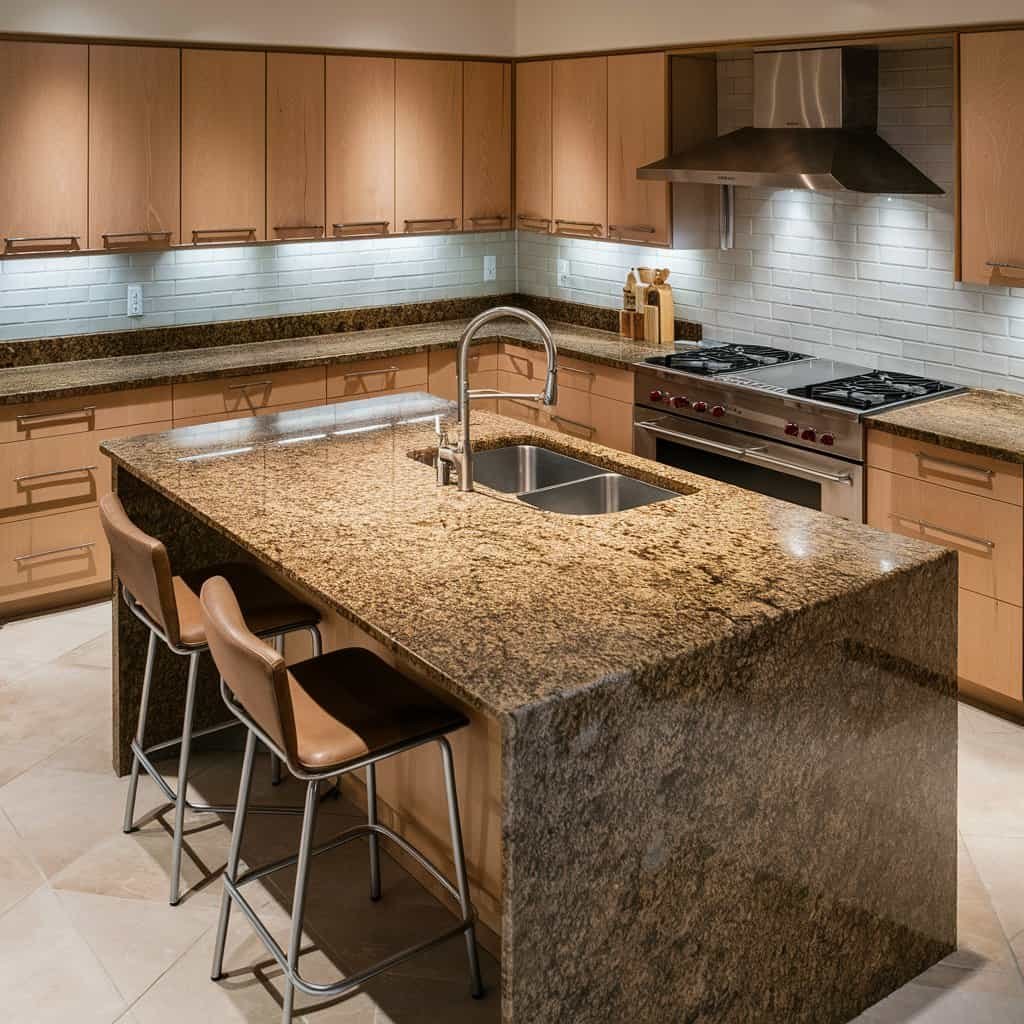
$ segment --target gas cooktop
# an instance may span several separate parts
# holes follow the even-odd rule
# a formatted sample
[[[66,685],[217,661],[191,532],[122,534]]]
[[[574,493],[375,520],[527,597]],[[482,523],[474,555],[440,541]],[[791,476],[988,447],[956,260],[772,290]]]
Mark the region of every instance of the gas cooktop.
[[[804,355],[766,346],[730,344],[675,352],[662,356],[646,358],[646,363],[667,369],[702,376],[711,376],[773,366],[808,359]]]
[[[864,411],[872,410],[897,403],[958,390],[957,386],[932,379],[901,373],[874,370],[858,373],[836,379],[790,388],[787,394],[833,405]]]

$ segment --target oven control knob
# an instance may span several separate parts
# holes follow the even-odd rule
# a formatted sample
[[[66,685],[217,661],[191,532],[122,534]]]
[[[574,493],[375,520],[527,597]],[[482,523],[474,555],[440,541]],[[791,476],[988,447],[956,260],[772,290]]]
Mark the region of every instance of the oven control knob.
[[[674,408],[686,408],[691,405],[690,401],[685,397],[678,396],[674,396],[669,399],[669,404]]]
[[[699,400],[694,402],[692,406],[695,412],[703,413],[707,411],[707,402]]]
[[[649,394],[649,399],[653,402],[660,402],[666,398],[666,393],[659,389],[654,389]]]
[[[797,436],[799,433],[799,427],[797,423],[790,422],[785,425],[784,432],[787,436]]]
[[[827,433],[823,433],[820,438],[820,443],[826,446],[833,446],[835,442],[834,434]]]
[[[724,416],[726,411],[724,407],[720,405],[714,405],[711,410],[711,414],[715,417],[720,417]]]
[[[812,442],[817,439],[817,432],[812,428],[805,428],[800,435],[801,439],[805,441]]]

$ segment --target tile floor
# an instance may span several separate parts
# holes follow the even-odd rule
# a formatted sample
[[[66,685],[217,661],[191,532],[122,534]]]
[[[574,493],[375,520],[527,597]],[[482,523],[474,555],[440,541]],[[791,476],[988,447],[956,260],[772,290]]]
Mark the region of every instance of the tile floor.
[[[8,1024],[159,1024],[175,1022],[278,1022],[281,973],[236,911],[229,937],[226,980],[216,985],[207,978],[228,830],[201,817],[193,822],[184,877],[191,893],[175,910],[165,903],[170,852],[166,820],[152,819],[129,838],[119,831],[126,783],[110,772],[110,605],[96,605],[0,627],[0,1006]],[[959,951],[857,1019],[865,1024],[1024,1024],[1024,730],[968,707],[961,707]],[[365,849],[355,844],[316,861],[304,957],[308,977],[325,982],[336,970],[351,971],[439,926],[448,913],[385,857],[385,900],[372,906],[366,898]],[[498,965],[484,954],[483,964],[490,995],[480,1003],[469,1000],[461,943],[453,942],[382,977],[355,996],[322,1007],[299,995],[297,1019],[314,1024],[498,1024]],[[293,850],[298,833],[295,818],[252,817],[246,847],[269,859]],[[200,799],[230,793],[238,755],[199,753],[192,786]],[[283,872],[255,896],[279,940],[286,934],[285,910],[292,879]],[[272,790],[264,763],[257,768],[257,801],[295,800],[295,784]],[[320,821],[325,833],[355,813],[351,805],[327,801]],[[143,777],[139,811],[158,804],[156,787]]]

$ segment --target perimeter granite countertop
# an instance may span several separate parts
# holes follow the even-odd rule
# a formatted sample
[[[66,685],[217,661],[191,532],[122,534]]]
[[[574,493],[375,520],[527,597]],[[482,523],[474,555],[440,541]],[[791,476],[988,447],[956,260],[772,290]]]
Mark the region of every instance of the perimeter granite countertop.
[[[1003,391],[971,390],[963,394],[919,403],[869,417],[866,421],[869,428],[967,452],[1024,464],[1024,396]]]
[[[902,571],[953,557],[937,547],[842,520],[482,411],[471,415],[475,448],[532,441],[678,491],[679,498],[613,515],[580,517],[543,512],[481,486],[473,494],[435,485],[434,469],[408,454],[436,446],[430,413],[450,414],[451,404],[421,393],[305,410],[106,442],[102,448],[117,464],[298,583],[419,666],[471,705],[498,716],[602,682],[625,681],[653,665],[748,634],[775,620],[856,592]],[[382,421],[382,429],[358,429]]]
[[[468,320],[437,323],[207,348],[34,365],[0,370],[0,405],[203,379],[211,376],[253,373],[341,363],[377,357],[426,351],[455,345]],[[603,331],[559,323],[549,325],[559,350],[580,359],[625,367],[651,354],[665,353],[666,349],[629,341]],[[536,336],[529,327],[512,319],[486,325],[477,338],[499,338],[538,347]]]

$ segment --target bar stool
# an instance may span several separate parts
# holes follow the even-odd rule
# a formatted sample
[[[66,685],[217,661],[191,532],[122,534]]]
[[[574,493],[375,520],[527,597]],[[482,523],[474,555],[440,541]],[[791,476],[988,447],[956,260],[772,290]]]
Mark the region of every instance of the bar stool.
[[[205,580],[213,576],[229,577],[242,599],[246,621],[258,636],[275,638],[281,651],[286,633],[309,631],[315,656],[322,652],[318,610],[301,602],[252,565],[237,563],[217,565],[177,576],[172,573],[165,544],[134,526],[116,495],[106,494],[99,502],[100,519],[110,547],[114,567],[127,607],[150,631],[136,735],[131,744],[133,760],[122,830],[128,834],[135,829],[134,811],[141,765],[175,808],[170,884],[170,904],[179,903],[185,810],[201,813],[234,813],[234,806],[191,803],[187,798],[191,746],[193,739],[238,726],[234,719],[196,732],[193,723],[200,655],[208,649],[198,594]],[[173,654],[189,657],[182,735],[178,738],[146,747],[144,743],[156,648],[159,638]],[[180,743],[177,789],[172,788],[151,760],[152,754]],[[272,813],[297,813],[295,808],[251,808]]]
[[[452,754],[445,735],[468,724],[466,717],[399,673],[369,651],[352,646],[287,667],[282,656],[250,632],[229,581],[213,577],[202,586],[201,603],[204,625],[226,703],[248,731],[212,967],[212,980],[220,980],[231,905],[236,902],[285,974],[282,1024],[291,1023],[295,989],[315,997],[334,998],[348,993],[371,978],[421,952],[462,933],[466,939],[472,996],[484,995],[475,940],[475,912],[470,904]],[[392,841],[429,873],[457,902],[461,917],[451,927],[338,982],[323,984],[306,981],[299,971],[299,954],[312,856],[338,848],[361,835],[369,838],[371,900],[380,898],[379,837]],[[375,765],[380,761],[434,741],[441,749],[456,881],[454,886],[422,853],[377,820]],[[281,758],[293,775],[307,783],[304,815],[298,854],[238,874],[257,737]],[[313,847],[320,783],[365,767],[369,821],[344,831],[328,841]],[[297,863],[288,953],[277,943],[242,892],[244,885]]]

